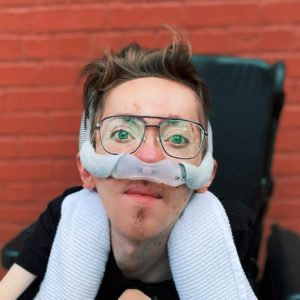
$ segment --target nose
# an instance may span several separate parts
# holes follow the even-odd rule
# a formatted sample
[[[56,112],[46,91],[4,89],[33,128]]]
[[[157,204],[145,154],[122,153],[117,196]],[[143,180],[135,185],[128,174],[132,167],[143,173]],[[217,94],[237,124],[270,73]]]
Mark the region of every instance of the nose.
[[[145,132],[145,136],[143,141],[141,145],[138,150],[134,153],[135,156],[141,160],[148,163],[154,163],[162,160],[165,159],[165,155],[164,151],[161,146],[158,137],[158,128],[152,127],[147,127]]]

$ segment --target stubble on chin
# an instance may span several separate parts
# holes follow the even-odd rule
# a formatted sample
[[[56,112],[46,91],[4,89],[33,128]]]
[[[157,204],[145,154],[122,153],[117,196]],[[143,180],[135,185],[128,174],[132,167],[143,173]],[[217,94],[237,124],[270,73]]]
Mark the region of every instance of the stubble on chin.
[[[147,238],[147,233],[149,229],[148,227],[147,229],[146,219],[148,214],[147,211],[148,210],[144,207],[142,207],[137,210],[132,218],[131,230],[132,234],[132,238],[136,240],[137,241],[142,241]]]

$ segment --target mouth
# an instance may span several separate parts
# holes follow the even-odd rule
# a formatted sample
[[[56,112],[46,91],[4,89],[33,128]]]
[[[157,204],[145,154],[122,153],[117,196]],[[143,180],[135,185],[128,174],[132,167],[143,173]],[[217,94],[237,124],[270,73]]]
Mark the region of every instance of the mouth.
[[[158,200],[163,198],[161,193],[156,189],[154,187],[142,185],[135,185],[131,186],[126,190],[124,194],[135,198],[138,200],[146,200],[151,201]]]

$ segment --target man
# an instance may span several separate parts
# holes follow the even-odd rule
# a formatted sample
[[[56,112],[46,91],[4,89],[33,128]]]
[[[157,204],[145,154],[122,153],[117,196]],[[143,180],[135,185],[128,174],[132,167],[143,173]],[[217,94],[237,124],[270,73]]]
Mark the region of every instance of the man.
[[[84,87],[85,120],[90,130],[88,137],[96,155],[90,162],[97,166],[96,160],[105,161],[104,166],[109,168],[113,162],[106,163],[108,158],[113,159],[119,155],[125,159],[115,162],[116,166],[125,165],[126,176],[111,173],[101,176],[102,168],[90,167],[82,162],[85,157],[82,149],[81,160],[78,156],[78,166],[84,190],[70,190],[52,202],[38,221],[36,229],[15,264],[0,284],[1,299],[14,299],[23,293],[23,300],[35,297],[42,299],[151,299],[179,299],[179,295],[184,295],[180,286],[187,276],[180,280],[181,270],[176,271],[176,256],[184,256],[189,252],[175,253],[175,263],[170,244],[178,244],[174,232],[182,224],[189,229],[189,223],[198,223],[187,217],[187,208],[199,206],[195,194],[204,199],[215,174],[216,164],[213,160],[205,180],[196,188],[191,188],[191,182],[183,182],[178,185],[169,183],[169,171],[165,176],[162,170],[155,179],[150,173],[162,162],[171,170],[186,168],[186,179],[190,169],[195,170],[202,164],[208,148],[208,93],[205,85],[198,76],[190,61],[190,52],[184,44],[175,43],[161,50],[143,49],[134,43],[118,53],[110,54],[87,65],[83,71],[86,81]],[[132,164],[145,166],[145,174],[133,176],[127,158],[134,159]],[[212,225],[199,227],[198,233],[202,239],[201,228],[213,241]],[[244,252],[244,238],[236,241],[239,253]],[[200,295],[207,295],[204,299],[210,299],[206,291],[200,290],[195,299],[200,299]],[[191,257],[204,255],[199,248]],[[108,248],[102,247],[106,242],[106,231],[109,235]],[[243,212],[247,223],[249,219],[248,212]],[[224,289],[233,289],[223,281]],[[223,289],[216,278],[216,288]],[[210,195],[206,202],[214,201]],[[204,211],[203,219],[209,214]],[[185,240],[181,233],[179,240]],[[84,206],[78,210],[79,203]],[[210,279],[210,287],[214,284]]]

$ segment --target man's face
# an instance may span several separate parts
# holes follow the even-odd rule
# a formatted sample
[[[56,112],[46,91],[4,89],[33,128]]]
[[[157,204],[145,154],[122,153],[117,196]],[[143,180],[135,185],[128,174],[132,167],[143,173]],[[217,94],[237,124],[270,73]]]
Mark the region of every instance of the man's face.
[[[148,181],[136,180],[120,180],[111,178],[107,179],[95,178],[97,190],[102,200],[111,223],[111,230],[133,241],[141,241],[151,238],[163,238],[167,236],[186,205],[193,192],[184,186],[173,187]],[[131,80],[117,86],[106,93],[104,100],[104,106],[102,114],[102,119],[108,116],[129,114],[164,117],[174,117],[186,119],[204,124],[203,111],[196,93],[188,87],[177,82],[165,79],[149,77]],[[148,163],[155,163],[167,158],[179,163],[179,159],[168,157],[157,140],[158,129],[154,127],[147,127],[145,136],[145,140],[134,155],[141,160]],[[96,153],[106,154],[99,140],[99,133],[96,132]],[[202,159],[201,153],[187,162],[198,166]],[[144,119],[150,124],[155,125],[162,120],[156,119]]]

